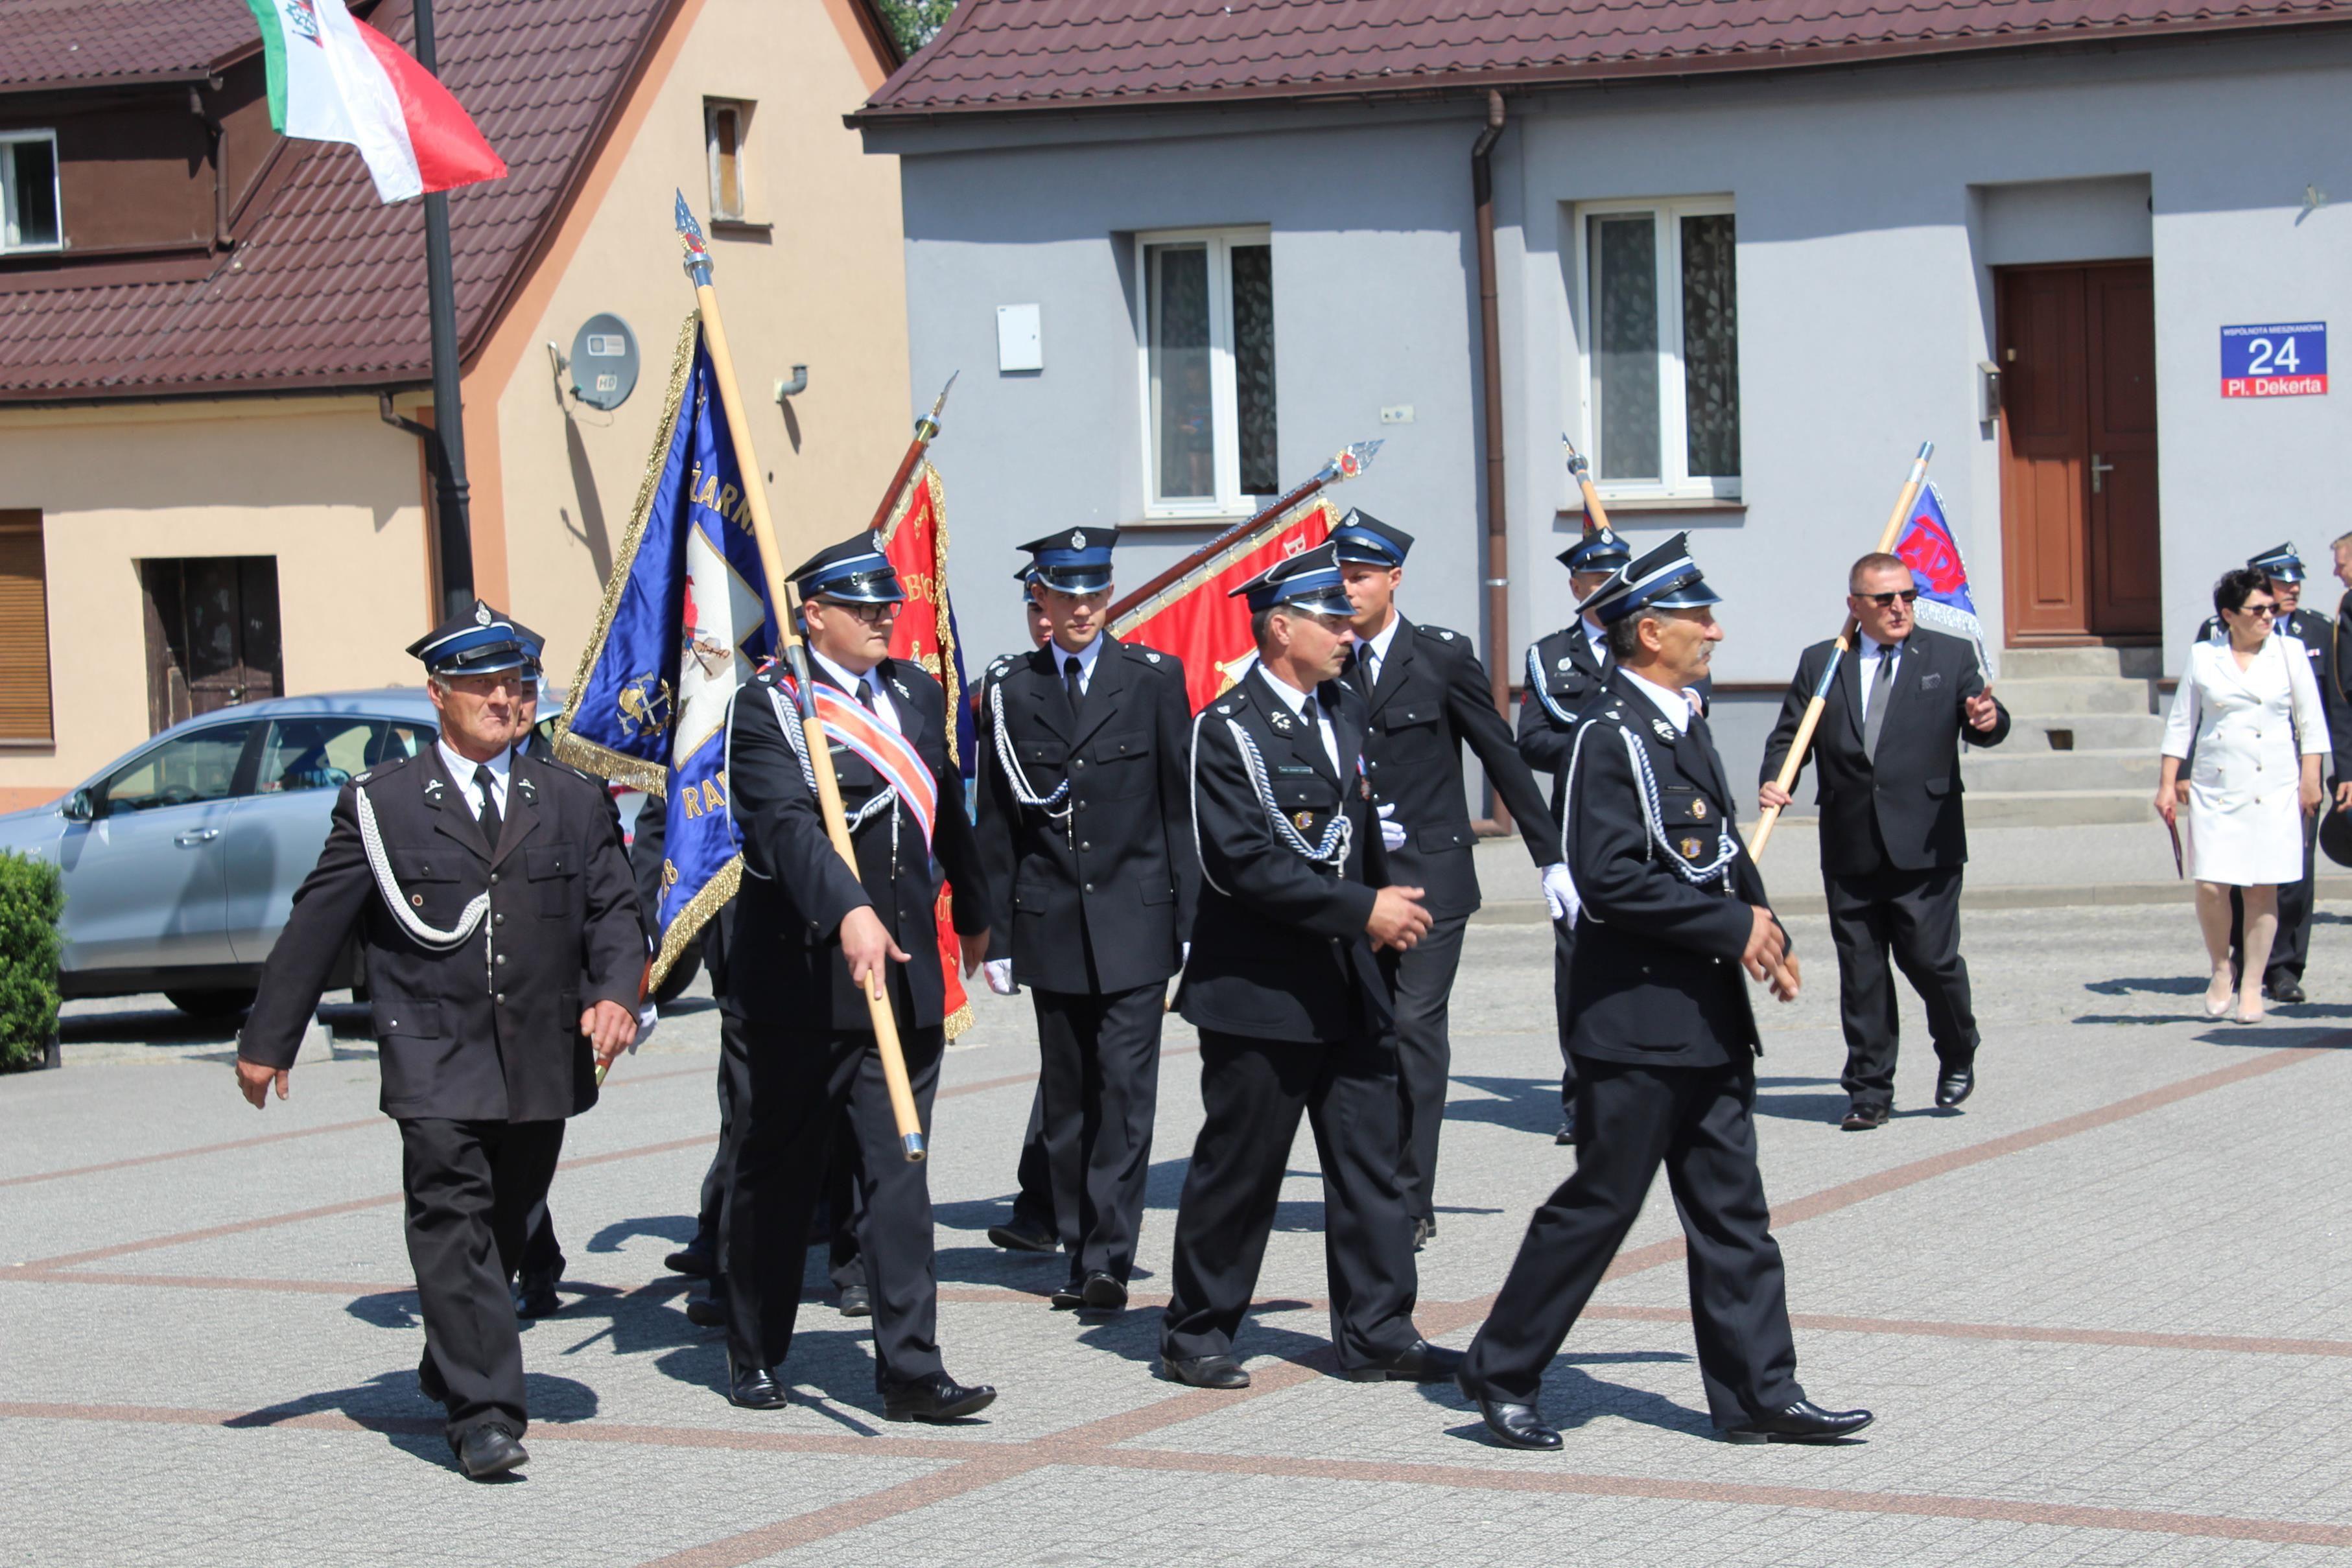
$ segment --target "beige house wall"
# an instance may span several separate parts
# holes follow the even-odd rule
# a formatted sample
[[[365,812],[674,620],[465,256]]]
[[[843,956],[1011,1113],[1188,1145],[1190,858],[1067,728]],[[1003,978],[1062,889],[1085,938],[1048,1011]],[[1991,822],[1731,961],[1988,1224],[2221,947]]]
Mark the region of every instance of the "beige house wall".
[[[60,793],[149,735],[144,620],[137,562],[154,558],[257,555],[277,557],[285,678],[289,693],[414,682],[415,667],[399,651],[417,635],[427,596],[418,441],[381,423],[373,399],[342,398],[0,412],[0,507],[37,508],[44,515],[54,747],[0,748],[0,810],[34,803]]]
[[[520,303],[467,380],[469,436],[503,353],[513,362],[496,395],[499,490],[511,612],[547,636],[551,676],[568,685],[594,621],[607,571],[625,534],[659,418],[678,329],[695,304],[670,220],[677,190],[707,222],[709,192],[702,107],[707,97],[754,102],[745,142],[747,219],[774,225],[765,236],[712,234],[717,287],[787,566],[867,521],[911,428],[898,161],[866,155],[842,120],[881,78],[823,0],[708,0],[686,12],[673,57],[639,88],[639,115],[605,158],[610,182],[591,210],[574,214],[576,245]],[[643,370],[637,390],[621,409],[604,413],[564,397],[543,345],[567,351],[578,327],[599,310],[619,313],[638,334]],[[782,412],[772,392],[795,362],[808,365],[808,389]]]

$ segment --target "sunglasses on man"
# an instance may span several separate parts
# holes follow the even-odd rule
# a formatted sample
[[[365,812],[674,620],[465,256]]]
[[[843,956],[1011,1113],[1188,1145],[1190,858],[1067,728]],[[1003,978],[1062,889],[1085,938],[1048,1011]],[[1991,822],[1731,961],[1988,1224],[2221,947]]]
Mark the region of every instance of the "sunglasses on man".
[[[1890,607],[1897,599],[1906,604],[1914,603],[1920,597],[1920,591],[1915,587],[1907,590],[1878,593],[1858,593],[1853,596],[1882,609]]]

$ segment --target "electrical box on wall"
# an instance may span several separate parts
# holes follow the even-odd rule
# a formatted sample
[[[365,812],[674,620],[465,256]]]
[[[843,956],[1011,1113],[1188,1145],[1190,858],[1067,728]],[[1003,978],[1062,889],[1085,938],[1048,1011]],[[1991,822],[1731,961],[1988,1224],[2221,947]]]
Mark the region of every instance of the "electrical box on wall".
[[[997,335],[1000,372],[1037,371],[1043,368],[1040,306],[1033,303],[997,307]]]

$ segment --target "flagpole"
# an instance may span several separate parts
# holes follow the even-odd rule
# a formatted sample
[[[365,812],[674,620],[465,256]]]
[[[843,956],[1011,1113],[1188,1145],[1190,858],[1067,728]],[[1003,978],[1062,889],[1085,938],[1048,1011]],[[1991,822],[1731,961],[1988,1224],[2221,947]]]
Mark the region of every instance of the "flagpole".
[[[891,515],[932,441],[940,432],[943,407],[961,371],[951,372],[927,415],[918,419],[912,439],[868,527],[868,532],[880,532],[888,522]]]
[[[431,352],[433,368],[436,544],[445,615],[457,615],[469,609],[475,598],[469,515],[469,486],[466,471],[458,342],[454,298],[454,275],[447,194],[436,191],[424,195]],[[438,78],[433,0],[414,0],[416,58],[425,70]]]
[[[858,868],[827,740],[817,713],[814,684],[798,623],[799,603],[785,574],[712,280],[712,265],[700,230],[680,192],[677,199],[676,222],[686,253],[685,267],[695,286],[704,336],[741,480],[771,605],[774,607],[778,648],[792,672],[809,761],[828,839],[855,877]],[[895,1121],[907,1161],[917,1164],[926,1158],[926,1145],[888,995],[871,973],[866,988],[868,1010]]]
[[[1784,793],[1789,791],[1801,768],[1824,709],[1828,694],[1858,629],[1858,621],[1850,614],[1833,643],[1830,656],[1776,779],[1776,787]],[[1934,448],[1932,441],[1923,443],[1875,549],[1882,555],[1892,551],[1922,486]],[[1751,859],[1760,860],[1783,809],[1775,805],[1763,809],[1749,850]]]

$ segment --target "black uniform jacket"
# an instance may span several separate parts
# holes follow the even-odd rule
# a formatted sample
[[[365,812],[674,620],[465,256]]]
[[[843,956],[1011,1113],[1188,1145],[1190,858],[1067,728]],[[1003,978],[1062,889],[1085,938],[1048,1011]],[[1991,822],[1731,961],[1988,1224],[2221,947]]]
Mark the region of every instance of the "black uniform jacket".
[[[1568,627],[1544,637],[1531,647],[1517,722],[1517,745],[1522,759],[1534,770],[1553,775],[1549,807],[1556,821],[1561,815],[1565,777],[1576,730],[1574,720],[1601,692],[1615,662],[1604,651],[1596,655],[1580,618]],[[1569,716],[1565,721],[1553,713],[1554,706]]]
[[[2352,706],[2347,706],[2344,661],[2348,652],[2340,643],[2341,608],[2336,624],[2314,612],[2299,608],[2293,615],[2274,622],[2273,634],[2283,633],[2301,642],[2320,696],[2328,728],[2331,777],[2338,780],[2352,779]],[[2198,630],[2196,641],[2213,640],[2223,636],[2218,617],[2208,617]],[[2188,770],[2184,763],[2180,775],[2186,779]]]
[[[240,1035],[239,1056],[275,1067],[290,1066],[335,959],[355,930],[362,946],[381,1064],[383,1110],[393,1117],[527,1122],[561,1119],[587,1109],[597,1098],[590,1045],[578,1029],[582,1010],[604,1000],[635,1010],[647,953],[629,872],[606,787],[534,750],[513,758],[499,840],[494,852],[433,747],[411,758],[375,768],[343,785],[319,862],[297,894],[288,925],[265,966],[255,1006]],[[452,930],[471,900],[487,893],[490,909],[481,926],[453,950],[421,946],[391,914],[364,850],[358,816],[359,791],[366,791],[394,879],[413,915],[435,929]]]
[[[1182,1017],[1201,1028],[1266,1040],[1334,1041],[1386,1030],[1391,1017],[1389,996],[1364,929],[1379,888],[1391,881],[1370,797],[1359,768],[1366,728],[1362,698],[1337,681],[1319,687],[1303,716],[1294,716],[1262,666],[1253,664],[1242,681],[1201,711],[1194,727],[1192,795],[1204,883],[1192,934],[1193,946],[1175,1003]],[[1230,727],[1238,724],[1256,746],[1275,805],[1315,847],[1337,813],[1351,822],[1349,853],[1339,873],[1302,857],[1275,828]],[[1341,766],[1336,774],[1313,717],[1316,700],[1331,706]]]
[[[1986,688],[1975,651],[1967,641],[1914,625],[1897,665],[1875,762],[1864,751],[1860,638],[1843,659],[1817,728],[1810,759],[1817,770],[1822,864],[1829,875],[1864,875],[1886,868],[1917,871],[1964,864],[1967,855],[1958,745],[1996,746],[2010,734],[2011,716],[1999,705],[1994,728],[1980,734],[1968,724],[1963,704]],[[1765,750],[1759,782],[1775,779],[1832,649],[1824,642],[1804,651]]]
[[[1468,639],[1451,630],[1417,625],[1401,615],[1370,702],[1366,767],[1376,806],[1395,806],[1390,819],[1406,831],[1403,844],[1389,853],[1391,877],[1399,883],[1424,889],[1424,905],[1434,915],[1468,914],[1480,906],[1480,893],[1471,851],[1475,841],[1466,806],[1461,749],[1465,743],[1475,754],[1539,866],[1552,863],[1559,822],[1514,744],[1509,727],[1494,706],[1488,678]]]
[[[783,667],[772,664],[739,689],[731,711],[727,793],[745,860],[727,956],[728,1006],[761,1025],[801,1031],[869,1030],[873,1025],[865,995],[851,980],[836,936],[842,919],[860,905],[871,905],[910,961],[891,964],[894,1019],[901,1028],[940,1025],[943,1019],[944,978],[934,914],[942,877],[952,883],[952,926],[967,936],[990,925],[990,887],[965,806],[961,773],[948,761],[944,692],[939,682],[910,662],[885,658],[871,674],[889,695],[904,737],[919,752],[937,784],[936,834],[928,855],[917,821],[902,803],[878,810],[852,835],[859,869],[854,876],[828,839],[819,805],[780,719],[778,704],[797,728],[797,708],[779,682]],[[886,787],[871,764],[836,742],[829,749],[845,810],[850,818]],[[835,685],[819,664],[816,680]]]
[[[1742,844],[1732,864],[1731,888],[1693,885],[1664,863],[1667,852],[1692,862],[1710,863],[1718,852],[1721,829],[1736,830],[1735,800],[1712,744],[1696,723],[1680,735],[1628,674],[1617,670],[1587,710],[1569,809],[1568,860],[1582,903],[1570,971],[1570,1051],[1577,1056],[1663,1066],[1715,1067],[1761,1052],[1741,956],[1752,931],[1751,907],[1768,904],[1760,873]],[[1647,831],[1641,781],[1623,737],[1629,734],[1645,750],[1656,785],[1663,850]]]
[[[1191,724],[1183,669],[1176,657],[1104,636],[1079,716],[1073,716],[1054,645],[995,662],[983,682],[977,726],[981,755],[977,832],[991,885],[1000,891],[989,955],[1012,960],[1014,980],[1054,992],[1119,991],[1161,983],[1177,970],[1198,897],[1198,861],[1192,843],[1187,778]],[[994,727],[1000,694],[1006,747],[1033,796],[1048,797],[1066,779],[1062,819],[1018,800]]]

